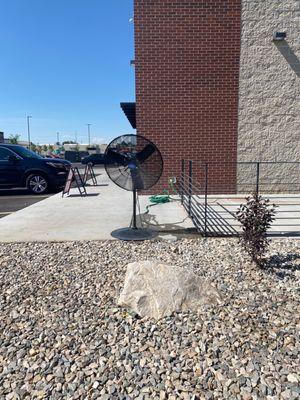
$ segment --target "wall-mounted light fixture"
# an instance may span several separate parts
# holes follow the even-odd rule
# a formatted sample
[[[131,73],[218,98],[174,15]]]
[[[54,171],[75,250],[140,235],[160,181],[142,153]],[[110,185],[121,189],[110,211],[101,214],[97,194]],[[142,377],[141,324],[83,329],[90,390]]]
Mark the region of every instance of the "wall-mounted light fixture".
[[[286,32],[274,32],[273,39],[275,41],[281,41],[285,40],[287,36]]]

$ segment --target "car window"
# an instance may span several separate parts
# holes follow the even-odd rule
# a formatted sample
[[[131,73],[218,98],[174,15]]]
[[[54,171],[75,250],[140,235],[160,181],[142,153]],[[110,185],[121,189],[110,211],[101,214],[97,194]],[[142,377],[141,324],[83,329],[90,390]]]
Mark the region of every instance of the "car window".
[[[43,157],[32,151],[25,148],[21,146],[16,146],[15,145],[14,150],[19,156],[26,158],[40,159],[44,158]]]
[[[0,161],[8,161],[10,156],[12,155],[12,152],[11,152],[5,148],[1,147],[0,148]]]

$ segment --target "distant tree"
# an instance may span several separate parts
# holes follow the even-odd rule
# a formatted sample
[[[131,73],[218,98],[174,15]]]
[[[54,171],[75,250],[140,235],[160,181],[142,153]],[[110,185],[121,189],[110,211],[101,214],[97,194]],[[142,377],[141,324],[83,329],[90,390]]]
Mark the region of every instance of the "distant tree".
[[[54,149],[53,145],[49,145],[49,147],[48,148],[51,153],[55,150]]]
[[[37,146],[36,150],[38,154],[41,154],[42,150],[42,146],[41,145],[37,145]]]
[[[48,147],[45,143],[45,145],[43,145],[43,151],[46,152],[48,151]]]
[[[37,152],[37,148],[36,144],[35,144],[31,142],[31,149],[33,152]]]
[[[12,144],[18,144],[20,137],[20,135],[16,134],[14,135],[10,135],[9,138],[9,142]]]

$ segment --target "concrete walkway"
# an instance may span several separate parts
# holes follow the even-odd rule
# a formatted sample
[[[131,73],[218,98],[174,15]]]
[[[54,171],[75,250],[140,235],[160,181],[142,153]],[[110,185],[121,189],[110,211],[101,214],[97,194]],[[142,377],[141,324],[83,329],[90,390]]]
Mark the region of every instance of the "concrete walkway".
[[[60,193],[49,198],[1,219],[0,224],[0,242],[25,242],[48,241],[65,241],[112,240],[111,232],[116,229],[129,226],[132,214],[132,194],[120,188],[111,182],[104,172],[98,178],[98,187],[87,186],[88,197],[80,197],[77,189],[72,189],[69,197],[62,198]],[[187,236],[195,227],[178,200],[151,208],[148,214],[143,215],[149,202],[149,196],[139,196],[140,208],[144,225],[151,227],[164,235],[170,235],[173,237]]]

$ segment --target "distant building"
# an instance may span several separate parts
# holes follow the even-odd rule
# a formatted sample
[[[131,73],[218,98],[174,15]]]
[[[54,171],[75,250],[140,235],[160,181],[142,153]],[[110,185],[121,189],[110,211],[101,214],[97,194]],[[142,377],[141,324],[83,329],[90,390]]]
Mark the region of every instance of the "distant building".
[[[18,145],[28,148],[29,148],[29,142],[27,141],[18,141]]]
[[[107,148],[107,144],[92,145],[84,144],[64,144],[63,147],[64,151],[63,153],[66,160],[73,162],[81,162],[82,158],[86,157],[90,154],[95,154],[99,153],[103,154]],[[55,147],[53,148],[57,147],[59,146],[53,146]]]
[[[63,146],[66,152],[67,151],[87,151],[91,154],[96,153],[104,153],[107,147],[107,144],[90,145],[86,144],[64,144]]]
[[[52,152],[61,154],[62,155],[66,152],[74,152],[82,154],[82,156],[92,154],[99,153],[103,154],[107,148],[107,144],[97,144],[93,145],[85,144],[59,144],[54,144],[49,143],[49,144],[36,145],[41,147],[40,153],[43,155],[50,155]],[[4,133],[0,131],[0,143],[10,144],[10,139],[4,137]],[[25,147],[29,149],[29,142],[25,141],[19,140],[18,145]],[[46,146],[48,150],[44,150],[44,146]]]

